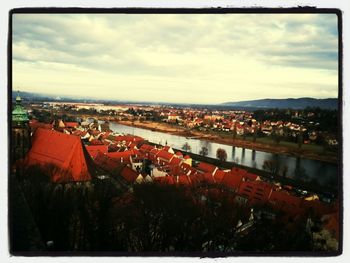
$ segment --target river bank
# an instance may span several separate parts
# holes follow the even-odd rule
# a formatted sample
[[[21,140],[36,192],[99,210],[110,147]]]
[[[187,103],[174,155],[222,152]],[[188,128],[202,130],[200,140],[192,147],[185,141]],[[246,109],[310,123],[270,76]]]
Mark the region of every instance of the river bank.
[[[128,126],[132,127],[136,127],[159,132],[167,133],[179,136],[204,140],[227,145],[232,146],[255,150],[279,154],[284,154],[295,157],[299,157],[314,160],[322,161],[330,163],[337,163],[338,161],[336,154],[330,154],[319,152],[311,151],[306,149],[300,148],[302,149],[287,147],[283,145],[271,144],[256,142],[240,139],[225,138],[217,135],[214,135],[198,131],[189,131],[184,128],[177,126],[170,125],[166,123],[161,123],[145,121],[144,122],[123,120],[124,121],[114,121],[117,123]]]

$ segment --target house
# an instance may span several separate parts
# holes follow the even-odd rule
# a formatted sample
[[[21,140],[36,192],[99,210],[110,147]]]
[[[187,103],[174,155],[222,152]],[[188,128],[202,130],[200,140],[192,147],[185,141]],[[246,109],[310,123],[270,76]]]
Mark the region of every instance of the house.
[[[160,150],[156,155],[156,159],[158,164],[163,165],[169,164],[174,157],[174,154],[173,154],[169,152],[164,150]]]
[[[242,175],[240,174],[235,174],[231,172],[226,172],[224,176],[221,181],[221,185],[222,184],[227,187],[237,192],[239,188],[242,181],[244,180]]]
[[[200,162],[197,167],[197,170],[201,173],[210,173],[211,175],[215,175],[214,174],[218,169],[219,168],[215,166],[204,162]]]
[[[174,150],[169,146],[165,146],[164,145],[163,150],[168,152],[172,154],[175,154]]]
[[[51,176],[51,180],[56,183],[76,182],[87,181],[91,180],[94,174],[93,167],[93,163],[87,151],[81,141],[79,137],[62,133],[52,130],[38,128],[34,134],[32,140],[32,146],[25,158],[24,162],[27,167],[31,166],[38,165],[47,173]]]
[[[121,171],[120,174],[128,183],[134,183],[137,178],[138,178],[139,174],[129,167],[128,166],[124,166]]]
[[[126,150],[128,151],[116,152],[109,152],[105,154],[112,159],[117,161],[121,163],[127,164],[131,164],[131,156],[135,154],[134,153],[132,150]]]
[[[31,134],[32,134],[39,128],[47,129],[51,130],[53,129],[53,125],[51,124],[43,123],[38,121],[34,119],[33,119],[29,121],[30,131],[31,129]]]
[[[259,181],[252,181],[254,182],[246,181],[242,181],[238,190],[238,193],[244,197],[247,197],[251,205],[268,203],[266,202],[268,201],[273,188],[271,184],[265,182]]]
[[[101,152],[97,152],[97,154],[93,160],[96,166],[105,171],[113,175],[116,173],[121,166],[121,163],[109,157],[105,154]]]
[[[176,176],[176,183],[180,185],[182,185],[189,186],[191,184],[191,180],[190,180],[189,176],[185,175],[179,175],[181,176]]]
[[[223,170],[217,169],[215,173],[213,175],[214,181],[217,183],[221,183],[223,178],[224,178],[225,174],[226,174]]]
[[[175,122],[180,119],[180,116],[179,115],[174,113],[170,113],[168,116],[168,117],[167,121],[170,122]]]
[[[100,151],[102,153],[105,154],[108,152],[108,146],[104,145],[89,145],[85,146],[88,152],[93,159],[94,159]]]
[[[187,165],[192,166],[192,158],[188,155],[186,155],[182,158],[184,159],[184,163],[189,164]]]

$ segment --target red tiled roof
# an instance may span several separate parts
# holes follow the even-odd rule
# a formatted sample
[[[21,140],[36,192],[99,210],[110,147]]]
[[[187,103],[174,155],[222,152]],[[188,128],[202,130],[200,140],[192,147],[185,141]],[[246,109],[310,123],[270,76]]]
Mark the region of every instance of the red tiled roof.
[[[146,144],[144,144],[140,147],[140,151],[146,152],[150,152],[153,148],[154,150],[154,147],[150,145]]]
[[[86,146],[86,148],[91,157],[94,158],[97,156],[98,152],[105,153],[109,152],[108,151],[108,146],[104,145],[90,145]]]
[[[132,183],[133,183],[138,176],[138,173],[131,169],[130,167],[126,166],[122,169],[120,176],[121,175],[127,182]]]
[[[221,182],[224,185],[230,188],[237,189],[238,189],[243,179],[243,176],[238,174],[233,174],[230,172],[227,173],[226,172]]]
[[[272,185],[267,183],[264,183],[260,181],[256,181],[252,182],[248,181],[242,181],[240,185],[238,192],[240,194],[244,196],[248,197],[249,201],[251,204],[262,203],[266,203],[269,199],[270,195],[272,191]]]
[[[94,159],[93,158],[94,163],[102,169],[108,172],[112,173],[120,166],[121,166],[120,162],[117,161],[100,152],[99,151]]]
[[[169,151],[170,150],[170,146],[164,146],[163,149],[165,151]]]
[[[203,175],[202,173],[200,177],[199,177],[201,182],[209,184],[214,184],[215,182],[213,177],[211,173],[203,173]]]
[[[186,175],[179,175],[181,176],[177,176],[177,183],[181,185],[190,185],[191,183],[191,182],[188,176]]]
[[[232,174],[236,174],[244,176],[245,175],[249,172],[248,171],[240,168],[234,167],[236,168],[232,168],[231,171]]]
[[[130,142],[139,142],[145,140],[142,137],[130,135],[117,135],[119,136],[115,136],[115,141],[118,141],[123,142],[121,141]]]
[[[192,158],[188,155],[186,155],[185,154],[184,159],[190,159]]]
[[[188,174],[189,171],[191,175],[192,174],[193,174],[197,172],[197,170],[193,168],[193,167],[186,163],[182,163],[180,166],[180,169],[183,174]]]
[[[92,145],[103,145],[103,142],[99,141],[101,140],[96,139],[92,139],[92,140],[88,142]]]
[[[198,170],[205,173],[211,173],[211,174],[218,168],[215,166],[204,162],[200,162],[197,168],[197,170]]]
[[[226,173],[223,171],[219,169],[214,173],[214,179],[216,183],[221,183],[223,178],[224,178],[224,177]]]
[[[36,131],[36,129],[41,128],[45,129],[49,129],[49,130],[53,129],[53,125],[51,124],[43,123],[38,121],[34,119],[29,121],[29,125],[30,127],[32,132]]]
[[[159,158],[164,160],[168,162],[174,157],[174,155],[164,150],[162,150],[158,152],[156,156],[156,157],[160,157]]]
[[[32,146],[25,159],[26,165],[41,165],[44,169],[46,165],[57,167],[48,171],[51,174],[53,182],[57,182],[86,181],[91,179],[91,175],[92,173],[90,168],[91,160],[87,153],[84,151],[84,147],[79,137],[57,132],[56,131],[38,128],[34,134],[32,141]]]
[[[178,155],[176,156],[183,157],[183,154],[179,151],[174,154]]]
[[[179,166],[181,164],[182,160],[180,158],[174,157],[174,159],[173,157],[169,163],[170,165]]]
[[[130,156],[135,154],[134,153],[132,150],[127,150],[129,151],[117,152],[108,152],[107,155],[109,157],[120,162],[126,163],[124,162],[130,162]]]

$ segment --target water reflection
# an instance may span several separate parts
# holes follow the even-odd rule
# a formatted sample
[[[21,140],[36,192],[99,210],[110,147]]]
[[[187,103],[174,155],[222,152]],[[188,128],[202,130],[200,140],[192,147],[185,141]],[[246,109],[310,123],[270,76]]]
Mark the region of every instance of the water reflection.
[[[281,154],[280,155],[237,147],[233,147],[228,145],[220,144],[203,140],[193,139],[149,130],[117,124],[112,122],[110,125],[110,129],[119,133],[132,134],[140,136],[151,142],[165,145],[165,141],[170,146],[180,150],[185,143],[189,144],[193,153],[199,154],[202,148],[205,147],[208,149],[208,157],[216,158],[216,152],[219,147],[223,149],[228,153],[232,153],[227,155],[227,161],[234,162],[250,167],[254,167],[259,169],[263,169],[263,165],[266,160],[275,160],[281,169],[285,169],[285,175],[289,177],[297,177],[306,180],[315,180],[322,185],[331,183],[336,184],[337,180],[337,165],[320,161],[297,158]]]

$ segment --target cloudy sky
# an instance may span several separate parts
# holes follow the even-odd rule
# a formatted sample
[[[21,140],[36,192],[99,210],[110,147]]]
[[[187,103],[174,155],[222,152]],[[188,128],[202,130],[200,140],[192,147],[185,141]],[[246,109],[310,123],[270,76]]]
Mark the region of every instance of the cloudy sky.
[[[266,98],[289,98],[308,97],[325,98],[338,96],[338,80],[337,73],[338,45],[337,16],[332,14],[158,14],[35,14],[14,14],[13,19],[13,89],[51,94],[68,95],[138,101],[197,103],[220,103],[224,102]]]

